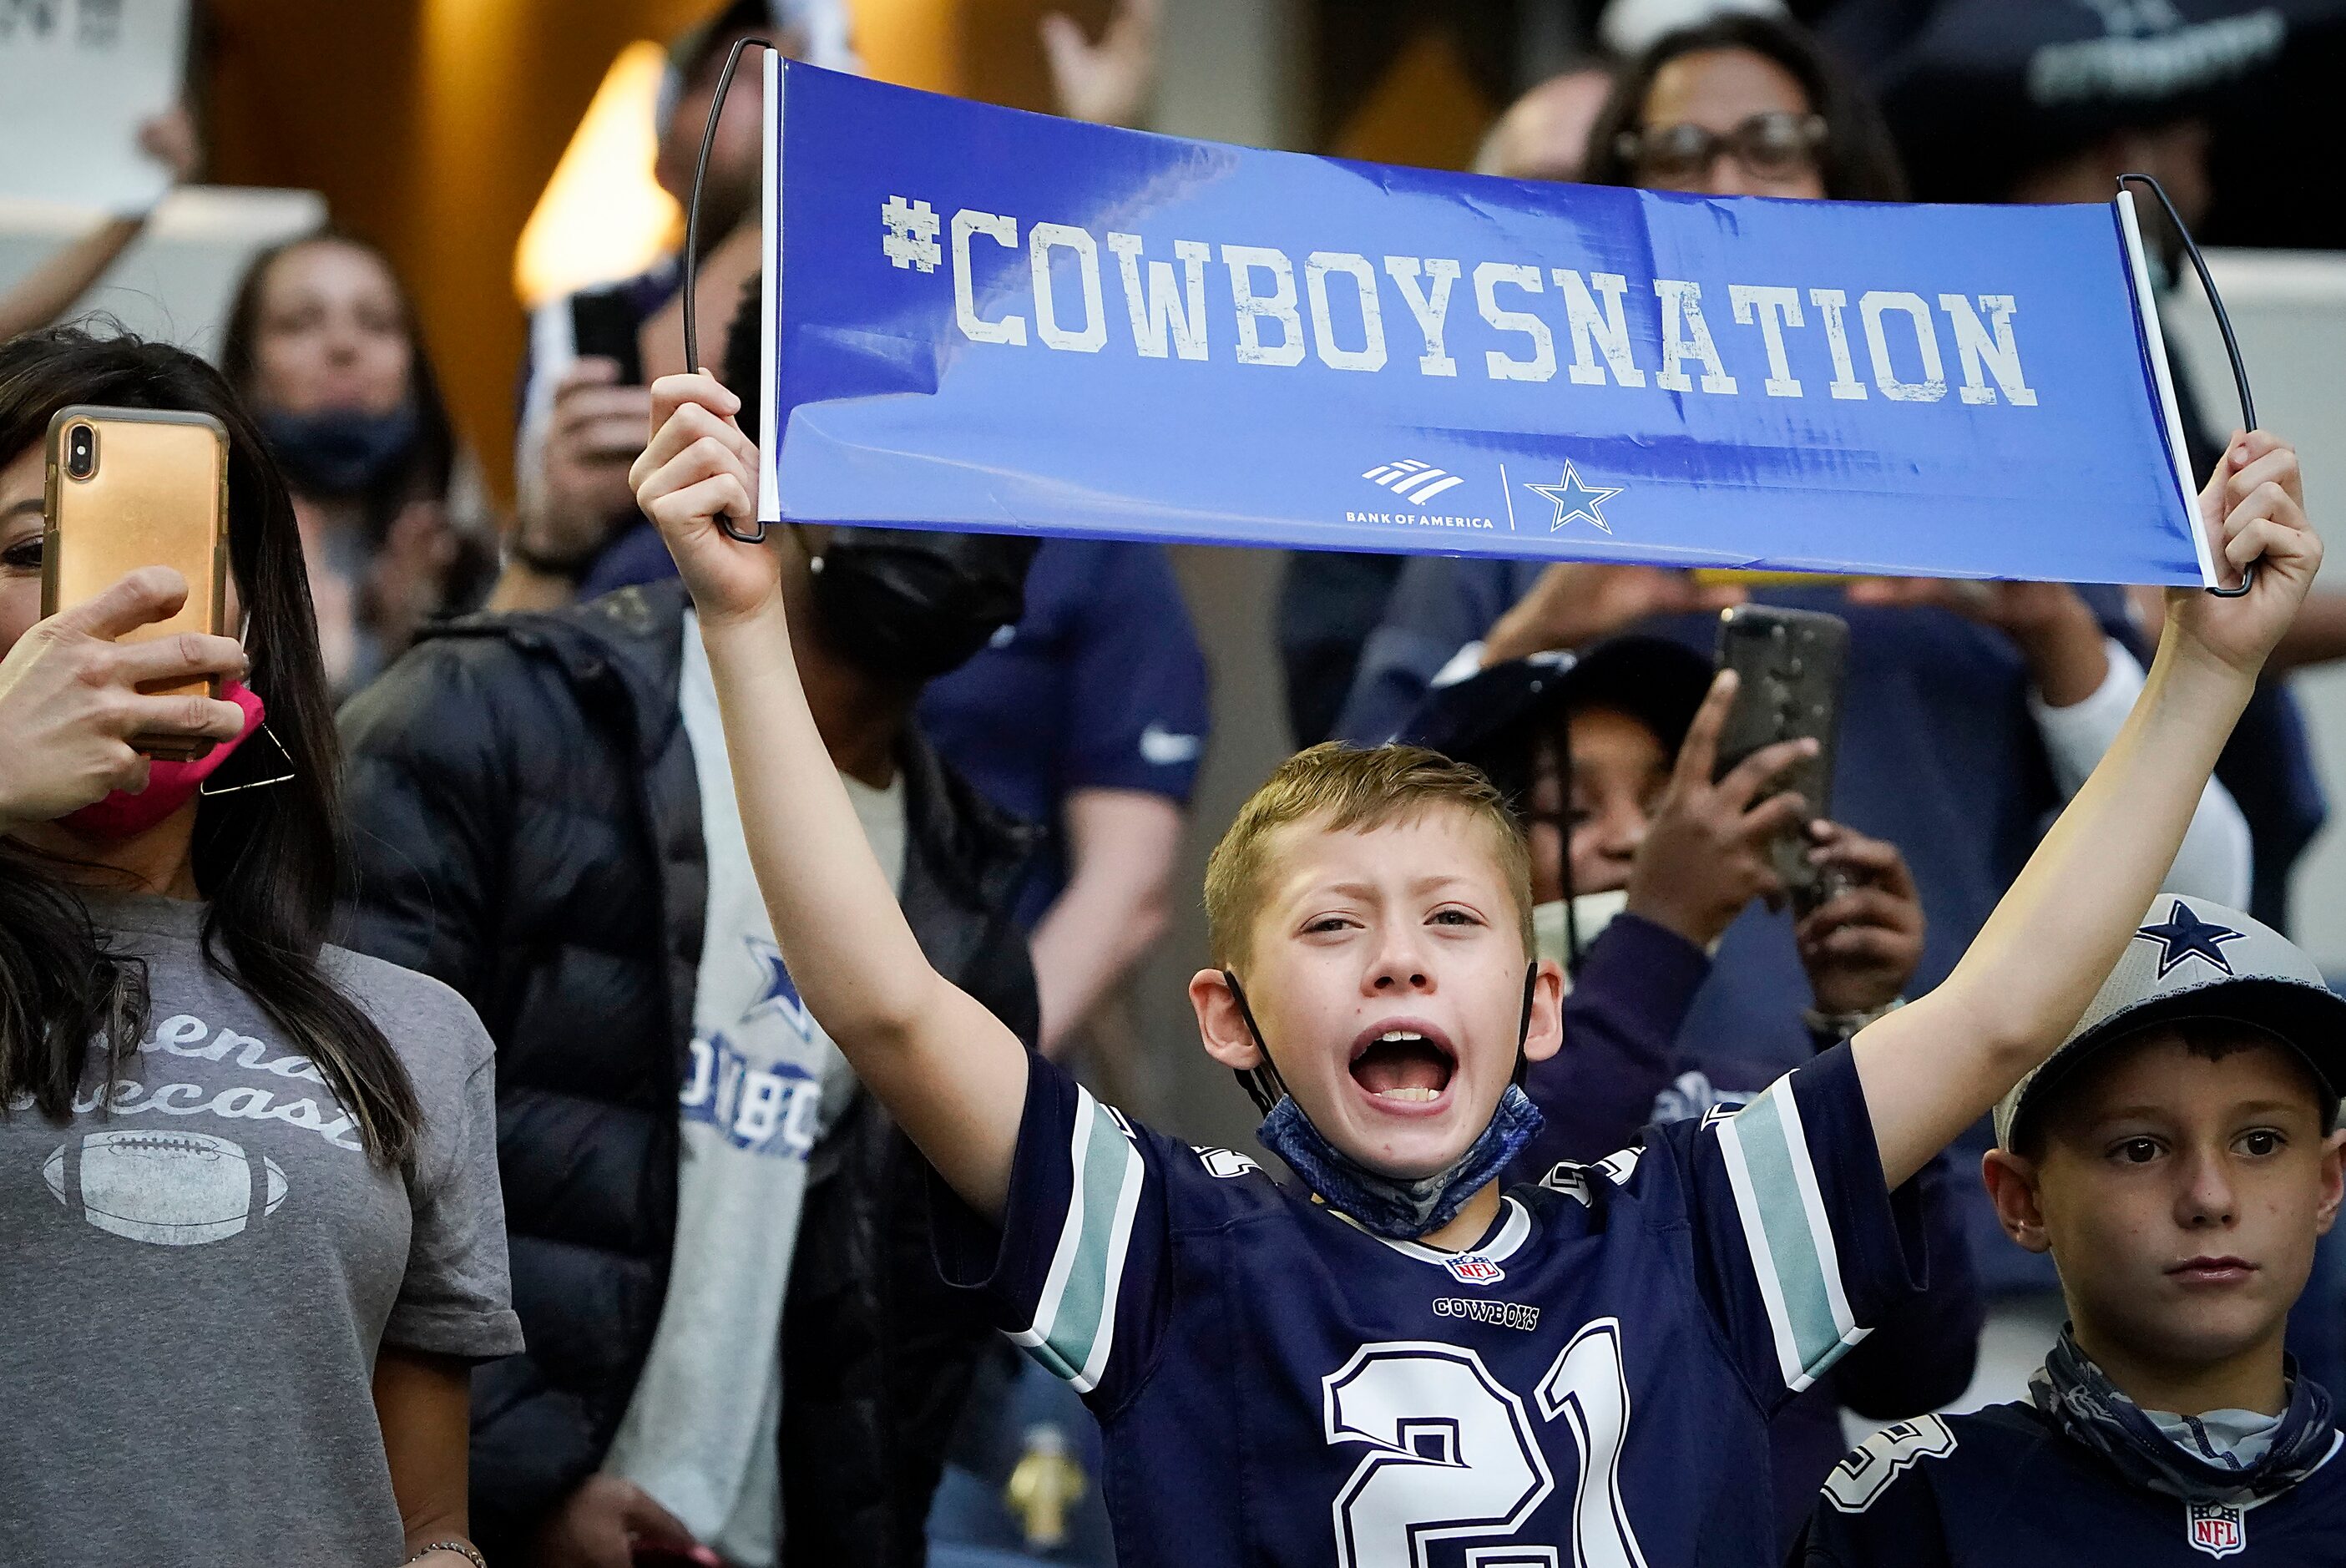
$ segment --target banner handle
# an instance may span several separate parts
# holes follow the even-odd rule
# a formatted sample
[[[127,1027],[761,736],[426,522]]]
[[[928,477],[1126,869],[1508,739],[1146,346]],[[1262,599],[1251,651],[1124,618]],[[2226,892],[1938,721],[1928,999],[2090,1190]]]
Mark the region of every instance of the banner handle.
[[[687,209],[682,273],[682,329],[688,370],[697,372],[703,367],[698,350],[696,299],[701,199],[706,169],[725,104],[741,55],[750,47],[777,48],[770,41],[757,36],[738,39],[729,50],[716,86],[695,167]],[[727,536],[743,544],[763,544],[768,525],[753,518],[753,531],[737,528],[731,516],[720,513],[715,521]]]
[[[2229,317],[2202,253],[2170,199],[2154,176],[2131,172],[2116,177],[2121,191],[2129,184],[2143,185],[2157,198],[2181,241],[2212,309],[2223,340],[2240,406],[2244,431],[2258,428],[2245,365]],[[2204,591],[2219,597],[2244,597],[2253,586],[2255,564],[2253,560],[2242,568],[2240,584],[2232,589],[2211,585]]]

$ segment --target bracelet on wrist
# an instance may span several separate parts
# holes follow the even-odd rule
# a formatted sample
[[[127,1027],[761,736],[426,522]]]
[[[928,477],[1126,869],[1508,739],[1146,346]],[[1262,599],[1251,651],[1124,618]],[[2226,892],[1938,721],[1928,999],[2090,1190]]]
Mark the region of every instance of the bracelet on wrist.
[[[405,1562],[412,1564],[436,1553],[450,1553],[462,1556],[474,1568],[488,1568],[486,1561],[478,1549],[469,1542],[456,1538],[428,1543],[413,1553]]]

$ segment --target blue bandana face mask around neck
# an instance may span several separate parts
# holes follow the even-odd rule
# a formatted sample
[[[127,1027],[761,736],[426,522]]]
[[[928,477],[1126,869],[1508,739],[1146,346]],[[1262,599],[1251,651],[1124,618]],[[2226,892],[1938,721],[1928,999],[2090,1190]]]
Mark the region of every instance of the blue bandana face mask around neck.
[[[1443,1170],[1415,1179],[1396,1178],[1371,1170],[1332,1146],[1283,1087],[1242,985],[1230,969],[1221,972],[1262,1062],[1258,1068],[1238,1071],[1239,1078],[1265,1115],[1257,1136],[1322,1198],[1374,1234],[1394,1240],[1414,1240],[1449,1222],[1474,1194],[1494,1178],[1538,1133],[1545,1118],[1520,1085],[1538,969],[1535,961],[1525,969],[1515,1082],[1508,1086],[1485,1129],[1458,1160]]]
[[[1395,1240],[1414,1240],[1449,1222],[1473,1196],[1494,1178],[1539,1132],[1543,1115],[1520,1087],[1510,1084],[1486,1128],[1459,1160],[1445,1169],[1414,1180],[1389,1176],[1367,1168],[1337,1149],[1319,1132],[1290,1095],[1281,1096],[1258,1130],[1259,1141],[1290,1166],[1321,1197],[1374,1234]]]

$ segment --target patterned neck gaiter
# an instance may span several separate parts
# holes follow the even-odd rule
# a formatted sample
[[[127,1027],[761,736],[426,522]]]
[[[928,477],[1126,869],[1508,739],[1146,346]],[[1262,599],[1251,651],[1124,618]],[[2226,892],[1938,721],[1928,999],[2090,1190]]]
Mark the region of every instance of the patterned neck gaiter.
[[[2238,1505],[2284,1492],[2322,1462],[2334,1441],[2331,1402],[2326,1390],[2300,1374],[2292,1357],[2284,1361],[2290,1400],[2261,1457],[2245,1466],[2225,1453],[2204,1456],[2178,1444],[2133,1400],[2118,1390],[2078,1346],[2066,1324],[2043,1367],[2030,1378],[2030,1391],[2036,1408],[2071,1439],[2106,1458],[2132,1483],[2195,1503]]]

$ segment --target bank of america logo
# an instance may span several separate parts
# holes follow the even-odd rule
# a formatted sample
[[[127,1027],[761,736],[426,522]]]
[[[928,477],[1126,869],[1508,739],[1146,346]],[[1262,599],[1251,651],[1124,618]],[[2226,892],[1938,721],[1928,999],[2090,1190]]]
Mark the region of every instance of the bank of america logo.
[[[1361,476],[1391,490],[1422,507],[1437,495],[1464,482],[1463,478],[1422,462],[1403,460],[1375,467]]]

